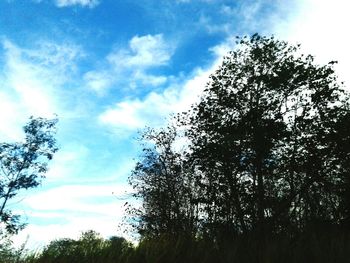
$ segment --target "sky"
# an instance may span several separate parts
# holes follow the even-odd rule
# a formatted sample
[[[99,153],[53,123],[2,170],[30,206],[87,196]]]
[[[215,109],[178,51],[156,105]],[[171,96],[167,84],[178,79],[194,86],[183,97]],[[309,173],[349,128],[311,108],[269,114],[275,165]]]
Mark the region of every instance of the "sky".
[[[82,231],[93,229],[105,237],[116,235],[130,237],[121,223],[124,215],[124,205],[131,190],[126,181],[140,153],[138,134],[145,126],[163,127],[172,113],[184,111],[197,101],[210,75],[220,64],[222,57],[230,50],[235,48],[235,37],[257,33],[300,44],[304,52],[315,56],[316,62],[322,64],[335,59],[339,62],[336,68],[340,80],[350,84],[350,55],[349,46],[350,2],[338,0],[137,0],[0,0],[0,142],[19,141],[23,139],[22,127],[31,116],[51,118],[57,114],[59,120],[56,138],[60,149],[55,156],[46,177],[38,188],[24,192],[8,207],[20,214],[28,226],[14,239],[18,243],[27,240],[27,247],[38,248],[51,240],[64,237],[77,238]]]

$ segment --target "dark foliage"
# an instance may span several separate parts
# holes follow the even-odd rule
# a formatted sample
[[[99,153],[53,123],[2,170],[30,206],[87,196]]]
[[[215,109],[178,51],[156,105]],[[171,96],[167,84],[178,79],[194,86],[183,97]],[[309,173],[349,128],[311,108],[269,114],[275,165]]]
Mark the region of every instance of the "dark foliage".
[[[115,237],[107,240],[100,238],[94,231],[83,234],[79,240],[65,239],[54,241],[41,252],[34,255],[29,255],[19,258],[11,258],[7,261],[0,261],[8,263],[20,262],[33,263],[78,263],[82,262],[97,263],[121,262],[126,263],[228,263],[236,262],[241,263],[278,263],[282,262],[289,263],[311,262],[326,263],[349,263],[350,251],[350,233],[339,228],[318,229],[314,227],[293,238],[282,234],[267,238],[264,251],[260,249],[260,244],[254,235],[241,235],[233,239],[223,242],[220,246],[208,240],[187,237],[161,235],[156,239],[144,239],[136,248],[122,238]]]
[[[104,239],[97,233],[93,231],[88,231],[83,233],[78,240],[70,239],[61,239],[53,241],[40,252],[36,255],[28,256],[24,260],[24,262],[43,263],[96,263],[100,262],[109,263],[128,262],[130,256],[133,251],[133,246],[123,238],[117,237],[112,237],[108,239]]]
[[[133,171],[130,181],[142,203],[141,209],[129,211],[138,219],[136,226],[143,238],[179,235],[205,239],[219,246],[241,236],[254,236],[262,246],[269,238],[283,233],[292,238],[312,227],[321,225],[327,227],[348,225],[350,206],[349,160],[350,152],[349,129],[350,111],[348,94],[339,86],[333,68],[334,61],[322,66],[315,63],[313,57],[300,54],[299,46],[292,46],[285,42],[255,34],[250,38],[237,38],[237,49],[224,58],[221,67],[211,76],[199,102],[188,111],[176,117],[178,126],[158,131],[145,131],[144,139],[154,142],[145,146],[142,158]],[[179,129],[187,140],[186,147],[181,151],[175,151]]]
[[[144,238],[157,237],[164,234],[174,236],[187,234],[191,236],[197,232],[198,210],[194,201],[195,196],[194,183],[188,175],[185,179],[183,176],[189,169],[186,165],[184,157],[180,153],[174,149],[174,145],[181,136],[175,127],[170,127],[157,131],[149,129],[143,134],[142,139],[146,141],[150,141],[153,143],[144,146],[142,159],[137,164],[129,180],[135,190],[135,197],[141,199],[143,204],[141,208],[137,209],[130,208],[129,213],[133,214],[136,224],[135,226]]]

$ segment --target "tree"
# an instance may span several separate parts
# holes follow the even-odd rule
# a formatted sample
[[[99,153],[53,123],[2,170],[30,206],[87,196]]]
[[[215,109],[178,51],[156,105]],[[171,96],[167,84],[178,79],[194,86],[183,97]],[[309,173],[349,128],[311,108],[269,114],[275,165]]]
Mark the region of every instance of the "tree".
[[[237,50],[230,52],[224,59],[221,67],[212,75],[199,103],[193,106],[192,110],[179,117],[180,123],[189,126],[187,134],[191,141],[191,160],[201,172],[196,184],[206,193],[202,202],[205,207],[207,229],[215,236],[218,230],[223,229],[222,233],[241,233],[254,231],[262,239],[266,233],[281,232],[290,229],[302,229],[311,223],[318,221],[328,221],[339,222],[343,217],[340,208],[341,198],[336,189],[342,186],[345,178],[349,178],[349,169],[340,156],[339,144],[345,123],[344,119],[349,116],[348,94],[340,88],[333,70],[333,62],[323,66],[315,65],[313,57],[300,54],[299,46],[291,46],[286,42],[256,35],[249,38],[239,38]],[[341,151],[348,156],[349,147]]]
[[[107,263],[112,262],[116,263],[121,262],[127,262],[129,256],[133,251],[133,245],[123,238],[114,236],[108,239],[104,239],[97,232],[90,230],[82,233],[78,240],[66,238],[51,241],[49,245],[46,246],[41,253],[36,256],[35,262],[55,263],[58,262],[80,262],[84,263],[103,262]]]
[[[313,56],[301,54],[299,45],[295,46],[271,37],[262,37],[256,34],[251,37],[237,38],[237,47],[224,58],[221,66],[212,74],[199,102],[188,111],[178,115],[176,119],[187,140],[187,150],[179,155],[171,150],[177,134],[170,130],[152,134],[156,147],[144,149],[144,158],[135,168],[131,182],[143,203],[140,212],[140,226],[145,226],[148,236],[157,235],[161,232],[176,232],[177,219],[184,215],[195,227],[195,235],[216,242],[224,241],[239,235],[254,235],[261,245],[267,236],[281,233],[293,236],[315,226],[332,224],[341,225],[350,223],[350,137],[348,133],[350,116],[349,95],[338,82],[333,68],[334,62],[323,65],[315,64]],[[189,206],[191,213],[181,213]]]
[[[187,172],[188,168],[185,165],[185,156],[183,151],[174,149],[180,136],[178,130],[173,125],[158,131],[151,129],[145,130],[140,139],[144,142],[143,153],[140,160],[136,165],[129,179],[130,183],[135,190],[135,197],[141,200],[142,204],[141,209],[130,209],[129,212],[135,218],[138,223],[136,227],[143,237],[158,237],[162,235],[178,236],[179,235],[190,235],[196,232],[196,227],[198,212],[195,206],[193,183]]]
[[[31,117],[28,123],[24,126],[25,138],[24,142],[10,143],[0,143],[0,219],[1,226],[0,231],[12,234],[17,233],[23,226],[18,215],[13,214],[8,207],[9,201],[15,197],[21,190],[33,188],[38,186],[48,169],[48,163],[53,157],[54,153],[58,150],[54,136],[57,119],[48,120],[43,118],[35,118]]]

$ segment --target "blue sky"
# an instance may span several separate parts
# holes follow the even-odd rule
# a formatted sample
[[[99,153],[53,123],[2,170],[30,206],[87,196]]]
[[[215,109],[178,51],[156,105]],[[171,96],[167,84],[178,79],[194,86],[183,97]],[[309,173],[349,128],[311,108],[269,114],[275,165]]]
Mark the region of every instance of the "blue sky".
[[[301,44],[305,52],[314,54],[318,62],[325,63],[331,60],[340,61],[337,67],[340,79],[349,84],[350,79],[347,73],[350,64],[348,28],[349,22],[347,1],[303,0],[157,0],[0,0],[0,141],[21,140],[23,135],[21,129],[31,115],[49,117],[57,113],[59,120],[57,137],[60,149],[50,167],[47,177],[39,188],[24,193],[11,204],[12,209],[22,214],[29,226],[17,237],[22,240],[29,236],[28,246],[35,247],[55,238],[66,237],[76,237],[83,230],[94,229],[105,236],[124,235],[120,226],[126,193],[131,192],[126,180],[141,149],[136,140],[138,130],[146,126],[159,127],[166,123],[166,118],[172,113],[185,110],[196,101],[210,74],[218,66],[223,55],[234,47],[234,36],[258,32]]]

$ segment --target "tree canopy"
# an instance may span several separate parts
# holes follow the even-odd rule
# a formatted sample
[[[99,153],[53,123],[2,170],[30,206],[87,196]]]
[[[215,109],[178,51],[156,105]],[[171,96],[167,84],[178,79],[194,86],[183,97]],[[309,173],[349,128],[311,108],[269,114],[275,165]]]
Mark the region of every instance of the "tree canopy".
[[[263,37],[256,34],[251,37],[237,38],[237,48],[224,57],[222,64],[210,78],[199,103],[194,105],[189,111],[176,116],[178,127],[154,133],[155,147],[145,146],[143,158],[136,166],[130,180],[143,202],[138,229],[147,234],[172,234],[175,223],[168,219],[181,218],[179,229],[185,232],[218,240],[240,234],[254,233],[263,239],[267,234],[282,233],[295,234],[309,227],[321,224],[347,224],[350,217],[350,177],[349,170],[350,142],[348,132],[350,116],[349,97],[338,81],[333,68],[335,61],[322,66],[315,63],[313,56],[301,54],[300,46],[295,46],[271,37]],[[174,154],[171,149],[178,143],[175,139],[177,129],[184,130],[188,143],[183,151]],[[163,214],[155,216],[161,225],[154,227],[155,211]],[[190,222],[191,228],[183,227]]]

